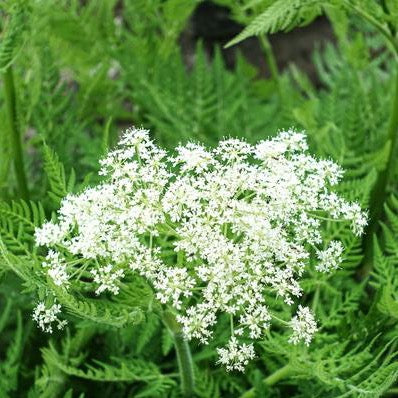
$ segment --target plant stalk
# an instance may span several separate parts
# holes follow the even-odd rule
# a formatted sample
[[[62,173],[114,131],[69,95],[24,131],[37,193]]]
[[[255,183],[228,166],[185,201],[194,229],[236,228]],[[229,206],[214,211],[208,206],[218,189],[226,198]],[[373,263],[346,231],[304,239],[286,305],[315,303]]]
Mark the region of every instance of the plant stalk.
[[[29,200],[29,195],[27,185],[27,181],[25,173],[23,153],[22,149],[21,136],[18,124],[16,102],[15,87],[12,67],[10,64],[6,69],[3,75],[6,107],[8,116],[10,133],[10,139],[12,150],[13,160],[19,194],[22,199]]]
[[[263,380],[264,384],[268,386],[272,386],[274,385],[281,380],[286,378],[290,376],[292,372],[290,364],[287,364],[270,375]],[[256,394],[255,388],[253,388],[249,390],[242,394],[240,398],[255,398]]]
[[[259,36],[260,43],[265,55],[266,61],[268,65],[272,79],[279,85],[279,72],[276,60],[273,51],[271,44],[267,36],[266,35],[263,35]]]
[[[377,180],[371,195],[370,206],[370,219],[364,240],[365,250],[364,265],[361,271],[361,276],[366,277],[372,269],[373,243],[373,234],[377,231],[384,204],[386,200],[388,192],[388,184],[396,166],[396,158],[398,139],[398,71],[396,74],[395,90],[391,115],[389,126],[387,139],[390,143],[389,154],[385,169],[380,172]]]
[[[181,388],[182,395],[187,398],[189,397],[193,397],[194,393],[194,381],[193,362],[188,342],[184,337],[181,328],[172,312],[166,310],[163,315],[163,322],[169,330],[173,337],[175,349],[176,350],[178,366],[180,378]]]
[[[354,4],[349,0],[342,0],[347,8],[352,11],[358,15],[375,28],[386,40],[389,44],[392,51],[396,59],[398,59],[398,43],[394,36],[386,26],[385,26],[374,17],[363,9],[359,7]]]
[[[312,307],[312,311],[315,315],[317,307],[319,301],[320,293],[320,288],[319,283],[316,287],[316,289],[313,298]]]

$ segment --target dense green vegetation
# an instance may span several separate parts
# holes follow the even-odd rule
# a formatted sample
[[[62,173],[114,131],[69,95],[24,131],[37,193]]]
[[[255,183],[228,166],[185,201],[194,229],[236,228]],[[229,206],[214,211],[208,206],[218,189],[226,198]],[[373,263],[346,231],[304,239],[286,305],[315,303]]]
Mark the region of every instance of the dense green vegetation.
[[[240,54],[232,70],[225,66],[221,44],[210,57],[198,40],[191,65],[187,65],[179,40],[199,2],[190,0],[79,1],[75,0],[6,0],[0,3],[0,397],[171,397],[186,396],[209,397],[377,397],[398,395],[398,326],[398,171],[397,150],[398,124],[398,3],[394,0],[220,0],[214,1],[230,9],[232,19],[242,24],[242,32],[226,45],[232,46],[251,36],[258,36],[272,75],[266,79]],[[320,329],[310,345],[290,345],[286,329],[273,327],[256,347],[257,356],[243,373],[228,371],[216,364],[218,346],[225,344],[227,320],[221,322],[208,346],[190,342],[194,380],[194,393],[182,389],[175,348],[180,335],[158,315],[161,307],[149,285],[142,278],[132,278],[118,296],[92,296],[79,285],[66,292],[53,284],[42,270],[43,251],[34,244],[34,230],[55,215],[63,197],[98,182],[98,161],[115,145],[122,130],[131,125],[148,128],[158,144],[170,150],[180,142],[199,140],[211,146],[224,136],[242,137],[253,143],[292,126],[307,133],[312,154],[337,161],[346,171],[338,192],[349,200],[356,200],[369,211],[369,224],[363,237],[356,237],[347,226],[326,222],[324,240],[340,239],[346,248],[341,269],[329,274],[306,271],[302,284],[304,294],[301,300],[314,311]],[[328,17],[336,39],[312,54],[319,82],[316,86],[294,63],[282,71],[278,69],[268,35],[309,24],[320,15]],[[52,334],[43,333],[31,318],[36,303],[46,298],[50,292],[62,306],[69,326]],[[291,308],[280,310],[290,314]]]

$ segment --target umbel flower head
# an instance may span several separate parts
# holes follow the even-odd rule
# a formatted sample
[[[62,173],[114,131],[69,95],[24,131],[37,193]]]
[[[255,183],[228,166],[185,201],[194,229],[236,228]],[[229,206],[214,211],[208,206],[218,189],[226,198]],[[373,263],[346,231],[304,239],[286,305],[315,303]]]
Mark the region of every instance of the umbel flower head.
[[[54,283],[67,289],[81,273],[76,272],[77,261],[70,265],[63,257],[74,255],[87,260],[85,274],[91,275],[97,294],[107,291],[117,295],[124,277],[130,273],[139,273],[151,284],[160,302],[174,308],[185,337],[198,339],[205,344],[212,338],[213,330],[220,317],[230,317],[231,337],[226,347],[218,349],[220,363],[225,364],[229,370],[241,370],[254,355],[253,340],[261,339],[275,318],[270,303],[279,298],[291,306],[301,295],[300,279],[308,266],[320,272],[329,272],[339,267],[344,248],[340,241],[322,242],[323,219],[349,223],[355,235],[361,235],[367,219],[357,203],[350,203],[330,190],[342,177],[342,169],[330,160],[319,160],[309,155],[305,134],[291,130],[282,132],[276,137],[253,145],[239,139],[224,139],[212,150],[194,142],[179,146],[171,156],[151,142],[148,131],[134,128],[126,131],[117,149],[109,153],[101,162],[104,183],[63,199],[56,223],[51,221],[36,230],[36,243],[52,248],[44,265]],[[317,328],[315,320],[309,309],[300,305],[298,312],[288,323],[292,330],[289,342],[309,344]]]

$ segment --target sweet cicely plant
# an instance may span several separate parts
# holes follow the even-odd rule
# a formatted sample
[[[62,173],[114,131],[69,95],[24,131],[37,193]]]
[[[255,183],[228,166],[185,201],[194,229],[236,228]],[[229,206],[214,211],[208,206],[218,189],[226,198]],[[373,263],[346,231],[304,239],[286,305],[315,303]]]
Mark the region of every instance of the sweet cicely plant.
[[[162,309],[160,315],[175,337],[183,391],[188,395],[193,383],[192,366],[187,340],[196,339],[205,345],[212,339],[216,325],[221,318],[228,318],[230,327],[228,344],[217,349],[218,360],[228,371],[241,370],[256,356],[254,346],[274,324],[291,329],[289,340],[292,344],[309,344],[317,330],[317,323],[310,309],[298,303],[303,292],[299,280],[310,267],[321,273],[332,272],[338,269],[344,255],[343,243],[337,240],[325,241],[323,234],[325,222],[348,223],[356,235],[361,235],[366,224],[366,215],[357,203],[350,203],[331,190],[342,177],[342,169],[331,160],[319,160],[309,155],[305,134],[291,130],[282,132],[276,137],[253,145],[239,139],[227,138],[211,149],[194,142],[179,146],[172,155],[154,145],[145,129],[128,129],[116,149],[101,160],[103,183],[75,195],[68,195],[62,202],[57,218],[44,224],[35,233],[37,245],[47,247],[43,260],[43,270],[59,289],[77,290],[89,280],[96,294],[118,295],[133,274],[142,276],[153,289]],[[60,329],[65,325],[60,304],[49,297],[37,306],[33,316],[43,330],[51,332],[54,322]],[[297,310],[291,319],[279,318],[280,306],[297,306]]]

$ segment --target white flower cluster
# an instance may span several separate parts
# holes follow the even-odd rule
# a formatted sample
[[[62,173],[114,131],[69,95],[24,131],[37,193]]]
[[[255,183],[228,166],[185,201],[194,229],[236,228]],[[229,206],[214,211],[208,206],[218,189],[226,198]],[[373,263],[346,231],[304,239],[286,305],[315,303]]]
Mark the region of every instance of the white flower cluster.
[[[217,352],[219,356],[218,363],[225,365],[227,370],[230,371],[235,370],[244,372],[245,367],[249,361],[255,357],[254,348],[252,344],[239,344],[236,337],[231,337],[226,347],[227,348],[217,348]]]
[[[50,249],[46,257],[46,261],[42,263],[43,267],[48,268],[48,274],[52,279],[57,286],[66,286],[70,283],[68,282],[69,278],[67,271],[66,264],[62,261],[60,257],[60,253]]]
[[[57,316],[61,311],[61,306],[55,302],[50,308],[47,308],[44,302],[39,302],[35,308],[33,314],[33,319],[37,322],[39,327],[44,331],[50,333],[54,332],[52,326],[55,321],[59,330],[63,329],[68,322],[65,320],[59,320]]]
[[[308,346],[312,339],[313,334],[317,331],[317,325],[313,315],[308,308],[300,305],[299,304],[297,314],[290,320],[290,325],[293,330],[292,336],[288,339],[290,343],[297,344],[301,341],[304,341]]]
[[[220,361],[232,369],[241,369],[254,354],[252,344],[240,344],[237,340],[260,339],[269,327],[273,316],[267,298],[279,296],[290,306],[302,293],[299,282],[314,253],[319,261],[318,270],[324,272],[337,268],[342,256],[343,247],[340,242],[331,242],[329,248],[323,250],[322,225],[324,218],[349,223],[356,235],[361,235],[367,219],[357,203],[350,203],[329,190],[342,177],[342,170],[330,160],[318,160],[308,154],[305,135],[291,130],[281,133],[275,138],[252,145],[240,139],[225,139],[213,150],[196,143],[177,147],[175,156],[169,156],[150,140],[148,131],[131,129],[125,133],[118,148],[101,161],[101,173],[107,181],[78,195],[70,195],[64,199],[58,214],[58,223],[49,222],[35,232],[37,244],[67,250],[71,254],[90,261],[90,271],[99,293],[107,290],[117,294],[121,280],[127,272],[136,272],[148,279],[153,286],[160,302],[175,307],[186,339],[197,338],[205,344],[211,337],[218,318],[224,312],[231,320],[231,339],[225,348],[219,349]],[[298,315],[291,321],[293,332],[292,343],[303,339],[307,344],[317,328],[307,309],[300,307]],[[67,281],[65,276],[58,276],[58,281]]]
[[[342,260],[342,256],[344,249],[343,244],[339,241],[331,241],[327,249],[321,251],[317,250],[317,258],[319,259],[319,263],[315,267],[317,271],[324,272],[328,272],[337,269]]]
[[[117,283],[124,275],[124,271],[120,269],[118,270],[114,270],[112,264],[109,264],[103,267],[99,267],[98,269],[93,269],[90,271],[93,276],[94,282],[99,285],[96,290],[96,294],[98,295],[107,290],[111,292],[116,295],[119,293],[119,287]]]

